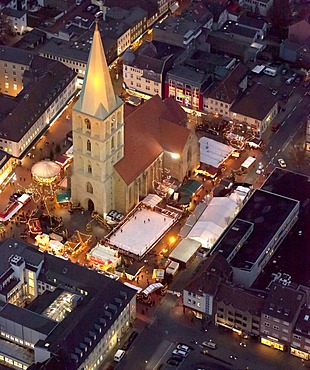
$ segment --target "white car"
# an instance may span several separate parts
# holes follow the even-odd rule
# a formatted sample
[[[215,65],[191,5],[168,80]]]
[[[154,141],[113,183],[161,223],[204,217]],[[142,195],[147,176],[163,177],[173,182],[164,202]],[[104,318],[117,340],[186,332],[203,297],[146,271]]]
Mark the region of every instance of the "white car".
[[[188,352],[190,349],[190,347],[183,344],[178,344],[177,346],[177,350],[182,350],[180,351]]]
[[[284,160],[280,158],[279,160],[278,158],[278,162],[281,168],[286,168],[287,166]]]
[[[184,351],[176,349],[174,351],[173,349],[173,353],[172,351],[173,355],[175,355],[180,356],[185,358],[186,357],[188,356],[189,352]]]

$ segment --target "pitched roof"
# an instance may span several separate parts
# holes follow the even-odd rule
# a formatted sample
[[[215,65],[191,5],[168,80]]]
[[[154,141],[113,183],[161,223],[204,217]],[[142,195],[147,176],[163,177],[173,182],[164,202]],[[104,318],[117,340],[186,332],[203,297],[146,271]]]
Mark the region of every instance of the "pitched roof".
[[[240,83],[245,76],[248,71],[247,67],[240,62],[229,74],[212,92],[209,96],[210,98],[222,101],[229,104],[233,103],[237,97],[240,91],[240,86],[239,88]]]
[[[80,97],[74,107],[74,109],[90,115],[102,120],[105,118],[122,104],[121,100],[116,95],[114,91],[106,59],[98,26],[98,20],[96,23],[91,49],[89,55],[84,81]]]
[[[234,307],[235,309],[253,314],[253,315],[260,316],[264,305],[265,299],[250,292],[240,288],[240,287],[228,285],[222,282],[219,287],[215,300],[218,302],[223,302],[226,306],[230,305]]]
[[[234,103],[231,109],[232,112],[244,115],[248,117],[254,118],[258,120],[263,120],[273,107],[277,103],[278,99],[276,96],[272,95],[270,91],[264,86],[258,83],[248,90],[238,101]]]
[[[130,109],[128,113],[125,105],[125,134],[124,157],[114,165],[115,169],[128,185],[137,178],[144,170],[148,168],[163,151],[181,154],[191,132],[185,127],[180,126],[186,118],[186,114],[180,106],[172,98],[162,101],[158,95],[156,95],[134,110]]]

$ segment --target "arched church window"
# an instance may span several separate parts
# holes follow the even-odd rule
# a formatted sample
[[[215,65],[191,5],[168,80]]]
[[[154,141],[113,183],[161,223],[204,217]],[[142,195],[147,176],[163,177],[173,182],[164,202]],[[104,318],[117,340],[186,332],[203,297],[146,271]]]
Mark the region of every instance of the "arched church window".
[[[88,164],[88,173],[91,174],[92,174],[92,168],[91,164]]]
[[[114,150],[115,145],[115,141],[113,136],[111,139],[111,150]]]
[[[91,144],[90,140],[87,140],[87,151],[90,152],[91,152]]]
[[[87,130],[89,130],[90,132],[91,128],[91,123],[89,119],[87,118],[83,121],[85,121],[86,129]]]
[[[187,162],[189,165],[192,159],[192,151],[190,146],[187,153]]]
[[[87,182],[86,187],[88,189],[86,189],[88,193],[93,194],[93,187],[91,183],[89,182]]]

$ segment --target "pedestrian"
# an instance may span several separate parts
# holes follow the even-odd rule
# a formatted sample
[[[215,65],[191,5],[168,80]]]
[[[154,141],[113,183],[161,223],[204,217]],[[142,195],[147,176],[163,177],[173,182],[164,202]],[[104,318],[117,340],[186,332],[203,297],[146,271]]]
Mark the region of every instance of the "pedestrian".
[[[146,223],[145,219],[144,221],[144,225]]]

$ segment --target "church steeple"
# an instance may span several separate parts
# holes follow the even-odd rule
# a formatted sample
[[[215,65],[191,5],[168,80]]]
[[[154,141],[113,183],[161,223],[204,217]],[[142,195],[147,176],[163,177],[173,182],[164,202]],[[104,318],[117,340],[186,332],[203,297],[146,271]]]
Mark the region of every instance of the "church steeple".
[[[113,112],[121,103],[120,99],[115,94],[108,67],[98,26],[98,18],[96,18],[92,44],[89,55],[83,85],[79,99],[75,105],[74,109],[103,120]]]

